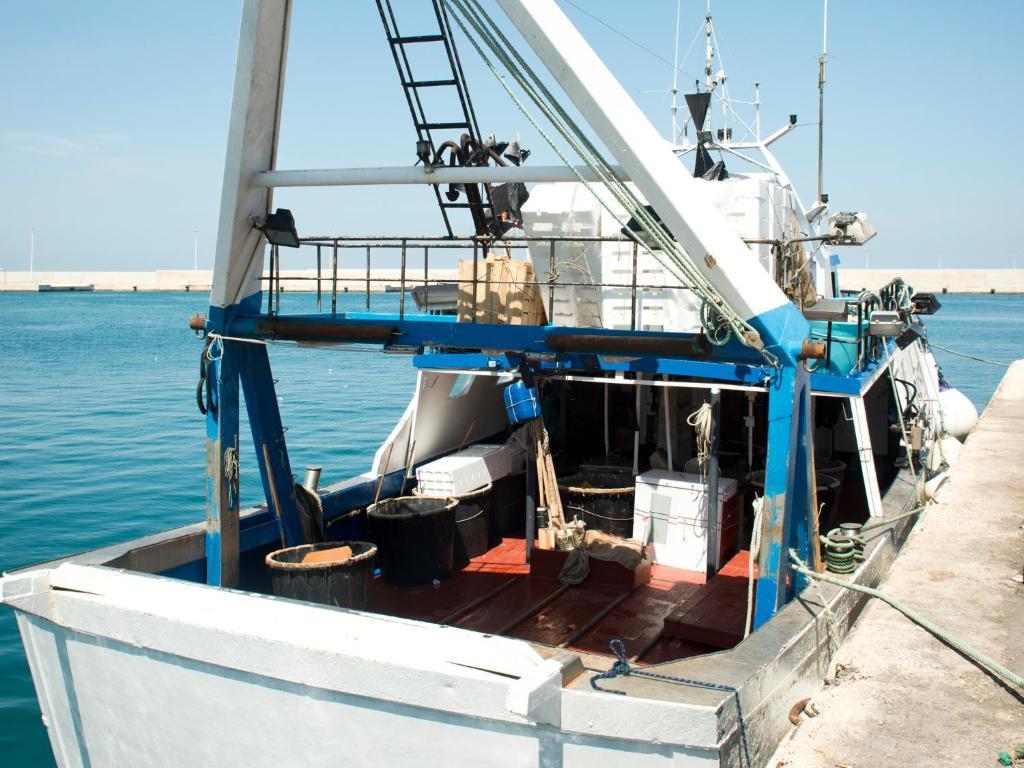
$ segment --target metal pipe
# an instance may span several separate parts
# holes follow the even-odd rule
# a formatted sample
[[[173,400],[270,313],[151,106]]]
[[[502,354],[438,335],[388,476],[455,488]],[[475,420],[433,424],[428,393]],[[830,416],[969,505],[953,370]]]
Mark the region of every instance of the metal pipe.
[[[337,303],[337,289],[338,267],[338,244],[336,240],[333,247],[332,280],[332,303],[331,307],[332,315],[336,315]]]
[[[478,243],[474,240],[473,251],[472,285],[473,289],[472,294],[472,315],[471,322],[476,324],[477,320],[478,300]]]
[[[371,273],[371,249],[369,245],[366,248],[366,309],[370,310]]]
[[[317,304],[317,310],[321,311],[321,280],[322,262],[321,245],[318,244],[316,248],[317,278],[317,286],[316,290]]]
[[[399,318],[404,320],[405,294],[406,270],[407,262],[407,241],[403,240],[401,250],[400,281]]]
[[[434,168],[412,167],[383,167],[301,170],[273,170],[253,174],[251,185],[258,188],[340,186],[474,184],[499,183],[578,182],[581,175],[586,181],[600,181],[592,170],[582,165],[572,169],[565,166],[525,166],[493,166],[471,167],[447,166]],[[618,177],[628,181],[628,175],[619,167],[614,165],[613,169]]]
[[[305,468],[305,473],[302,485],[306,489],[316,493],[318,490],[322,469],[320,466],[310,466]]]
[[[719,465],[718,461],[719,445],[719,428],[721,405],[721,391],[718,387],[710,389],[711,405],[710,453],[708,461],[707,516],[707,575],[709,579],[717,572],[720,535],[719,494]]]
[[[630,330],[636,330],[637,310],[637,279],[638,257],[638,245],[634,240],[632,248],[632,264],[631,287],[631,319]]]
[[[549,247],[548,287],[548,315],[547,319],[549,324],[554,324],[553,309],[554,294],[556,277],[555,276],[555,248],[556,242],[552,240]]]
[[[429,246],[423,246],[424,260],[424,304],[427,314],[430,314],[429,297]]]

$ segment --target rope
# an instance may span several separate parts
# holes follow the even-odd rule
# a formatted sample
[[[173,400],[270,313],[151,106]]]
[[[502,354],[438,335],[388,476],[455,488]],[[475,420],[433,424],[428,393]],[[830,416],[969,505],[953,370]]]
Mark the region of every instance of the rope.
[[[979,357],[957,351],[934,343],[929,341],[928,345],[933,348],[970,360],[998,366],[1006,368],[1010,368],[1009,364]]]
[[[884,602],[927,631],[935,637],[1002,679],[1024,691],[1024,677],[1008,669],[994,660],[984,655],[962,640],[940,627],[889,595],[876,589],[845,581],[812,570],[802,561],[794,550],[790,548],[789,555],[792,569],[810,578],[869,595]]]
[[[680,685],[722,691],[732,694],[735,700],[738,719],[738,729],[746,765],[752,766],[743,713],[738,690],[732,686],[683,678],[631,668],[628,662],[624,644],[621,639],[615,638],[610,643],[609,648],[617,659],[608,671],[594,675],[590,681],[593,689],[602,692],[619,695],[627,695],[624,691],[603,688],[598,685],[598,681],[614,679],[619,676],[629,676],[640,677]]]
[[[754,516],[751,542],[749,546],[748,563],[748,574],[747,607],[744,634],[744,639],[751,633],[752,623],[754,603],[754,565],[759,556],[761,543],[763,510],[765,505],[765,497],[755,495],[753,503]]]
[[[687,424],[694,428],[697,445],[697,458],[703,473],[710,456],[711,431],[712,423],[712,409],[710,403],[706,402],[687,417]]]
[[[477,0],[443,0],[456,22],[497,80],[526,118],[603,207],[619,222],[628,235],[706,302],[714,307],[745,345],[758,349],[772,366],[778,366],[778,357],[766,349],[757,331],[733,311],[680,246],[652,216],[634,192],[626,185],[567,113]],[[520,87],[615,199],[640,225],[657,247],[651,249],[627,224],[586,182],[533,117],[484,52],[481,45],[469,30],[467,24],[471,26]],[[658,250],[667,255],[668,260],[657,254]]]

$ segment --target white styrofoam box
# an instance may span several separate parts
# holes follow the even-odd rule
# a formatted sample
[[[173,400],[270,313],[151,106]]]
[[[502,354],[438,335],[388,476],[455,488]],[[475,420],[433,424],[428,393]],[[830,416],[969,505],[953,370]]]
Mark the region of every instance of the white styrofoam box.
[[[687,570],[705,571],[707,566],[708,492],[706,483],[700,475],[657,470],[651,470],[636,477],[633,539],[649,543],[653,562]],[[715,510],[715,524],[721,532],[723,505],[737,493],[737,481],[730,478],[720,477],[718,503]]]
[[[458,495],[472,491],[509,474],[509,453],[505,445],[477,444],[450,455],[422,465],[416,471],[418,491],[425,495]]]
[[[602,281],[600,243],[558,241],[553,252],[548,242],[529,242],[528,249],[538,282],[547,284],[553,263],[555,281],[553,291],[542,285],[540,290],[550,323],[557,326],[574,327],[601,327],[599,285]],[[537,184],[531,190],[529,199],[522,209],[525,232],[530,237],[594,237],[599,235],[601,205],[582,184],[574,183]]]

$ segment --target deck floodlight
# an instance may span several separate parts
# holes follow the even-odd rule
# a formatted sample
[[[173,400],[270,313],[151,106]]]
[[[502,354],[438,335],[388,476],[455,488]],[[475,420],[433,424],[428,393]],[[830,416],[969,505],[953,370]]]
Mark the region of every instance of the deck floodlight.
[[[269,214],[264,219],[255,221],[255,226],[262,231],[271,245],[297,248],[301,245],[297,232],[294,218],[290,210],[279,208],[273,214]]]
[[[416,143],[416,153],[418,158],[418,162],[421,162],[425,165],[429,166],[431,146],[429,140],[418,140]]]

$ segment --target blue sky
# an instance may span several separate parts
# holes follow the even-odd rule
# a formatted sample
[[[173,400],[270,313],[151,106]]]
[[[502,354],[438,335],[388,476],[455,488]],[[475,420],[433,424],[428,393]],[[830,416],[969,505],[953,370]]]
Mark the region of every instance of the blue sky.
[[[122,0],[7,2],[0,37],[0,269],[25,269],[30,225],[37,229],[36,269],[139,269],[191,267],[193,231],[199,232],[201,266],[212,264],[241,3],[234,0],[151,2]],[[850,266],[933,266],[966,266],[1007,267],[1015,249],[1024,265],[1024,247],[1014,244],[1013,226],[1024,202],[1015,165],[996,142],[1010,142],[1022,119],[1022,67],[1017,58],[1024,3],[832,1],[827,100],[826,184],[835,208],[868,210],[880,234],[867,248],[842,251]],[[284,168],[412,164],[414,135],[373,0],[296,0],[279,163]],[[807,123],[774,147],[805,199],[813,198],[815,177],[816,62],[821,42],[821,2],[718,0],[713,6],[721,52],[734,98],[751,98],[755,79],[761,81],[765,132],[783,124],[791,112]],[[428,188],[281,191],[275,202],[293,208],[303,234],[440,233],[441,221]],[[671,67],[564,2],[563,7],[641,106],[667,134]],[[672,57],[675,0],[574,0],[579,6],[668,60]],[[552,157],[464,43],[462,52],[482,129],[509,137],[518,132],[535,153],[532,162],[552,162]],[[704,3],[684,0],[680,38],[685,51],[703,21]],[[406,32],[416,32],[422,0],[393,0]],[[682,67],[690,74],[701,70],[700,41]]]

